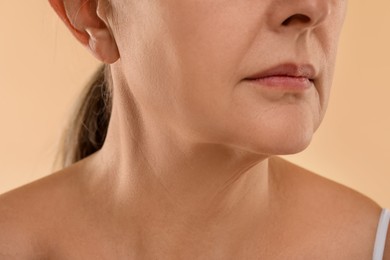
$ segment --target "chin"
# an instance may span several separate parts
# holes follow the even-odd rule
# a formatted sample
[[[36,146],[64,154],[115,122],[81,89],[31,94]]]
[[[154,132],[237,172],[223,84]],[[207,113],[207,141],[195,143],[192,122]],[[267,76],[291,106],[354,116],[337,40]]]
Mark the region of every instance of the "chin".
[[[304,110],[290,111],[289,115],[285,110],[287,116],[274,117],[274,121],[269,121],[266,127],[266,131],[263,131],[263,135],[267,139],[265,144],[272,155],[284,155],[295,154],[304,151],[310,144],[316,130],[319,125],[318,115],[313,113],[308,109]]]
[[[307,139],[301,140],[295,140],[285,141],[287,142],[274,147],[272,155],[286,155],[295,154],[299,153],[303,151],[309,146],[311,142],[311,137],[308,141]]]
[[[230,141],[224,143],[230,143],[231,146],[256,154],[261,155],[271,156],[278,155],[287,155],[296,154],[301,152],[305,150],[310,144],[312,140],[313,134],[313,130],[305,129],[308,131],[302,131],[302,129],[294,129],[297,131],[275,131],[271,132],[263,131],[262,133],[256,132],[246,132],[246,135],[244,137],[240,132],[240,137],[235,134],[235,137],[231,137]],[[288,130],[292,130],[291,128]]]
[[[290,125],[276,126],[266,129],[260,133],[255,131],[256,132],[247,133],[246,137],[247,137],[246,141],[247,147],[252,151],[259,154],[276,155],[286,155],[295,154],[304,151],[310,144],[312,140],[314,133],[313,129],[310,124],[304,125],[294,124],[296,125]]]

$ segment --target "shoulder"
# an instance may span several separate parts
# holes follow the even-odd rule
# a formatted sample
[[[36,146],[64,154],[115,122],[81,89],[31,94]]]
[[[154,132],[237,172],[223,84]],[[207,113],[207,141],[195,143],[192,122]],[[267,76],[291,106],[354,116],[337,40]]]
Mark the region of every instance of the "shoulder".
[[[272,157],[270,163],[277,166],[279,172],[283,172],[283,178],[286,180],[285,185],[293,186],[292,192],[293,192],[298,196],[306,197],[308,201],[310,198],[313,202],[321,202],[323,207],[332,208],[339,206],[350,211],[358,210],[361,212],[374,213],[375,217],[379,217],[382,209],[374,200],[360,192],[352,188],[320,175],[279,157]]]
[[[361,259],[363,255],[370,259],[374,247],[376,232],[382,208],[374,200],[354,189],[332,180],[324,177],[292,163],[280,157],[272,157],[270,163],[275,169],[276,175],[283,179],[283,190],[287,190],[283,196],[289,200],[294,212],[304,221],[306,226],[312,226],[316,233],[320,233],[327,243],[333,246],[335,252],[346,254],[349,252],[356,255],[346,255],[347,259]]]
[[[74,175],[68,169],[54,173],[5,193],[0,195],[0,259],[42,259],[49,249],[47,245],[50,238],[48,234],[57,231],[60,226],[65,223],[66,216],[70,216],[71,208],[71,204],[74,204],[77,187],[77,183],[74,179]]]
[[[31,233],[29,232],[30,226],[27,220],[26,213],[21,211],[17,209],[14,205],[16,199],[8,199],[9,193],[0,197],[0,259],[31,259],[32,253],[34,250],[35,245],[33,245],[34,238],[33,238]]]

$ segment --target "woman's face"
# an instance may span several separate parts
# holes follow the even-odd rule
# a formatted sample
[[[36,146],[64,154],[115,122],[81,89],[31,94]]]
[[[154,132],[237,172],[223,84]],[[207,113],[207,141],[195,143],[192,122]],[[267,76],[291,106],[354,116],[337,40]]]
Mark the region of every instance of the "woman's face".
[[[113,18],[112,30],[118,46],[121,58],[113,68],[119,68],[144,113],[160,126],[164,126],[198,142],[224,144],[263,154],[286,154],[298,152],[306,148],[325,113],[332,81],[338,38],[342,25],[347,4],[346,0],[141,0],[111,0]],[[256,83],[246,79],[261,71],[263,78]]]

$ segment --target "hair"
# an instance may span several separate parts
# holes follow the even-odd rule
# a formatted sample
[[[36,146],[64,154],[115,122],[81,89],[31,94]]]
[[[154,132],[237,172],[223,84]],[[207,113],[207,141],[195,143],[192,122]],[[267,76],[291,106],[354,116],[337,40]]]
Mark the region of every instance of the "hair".
[[[86,86],[76,104],[76,108],[71,117],[60,141],[60,147],[55,160],[55,164],[59,163],[62,168],[67,167],[76,162],[88,156],[101,149],[104,143],[106,136],[112,108],[112,89],[110,67],[107,65],[101,65]]]

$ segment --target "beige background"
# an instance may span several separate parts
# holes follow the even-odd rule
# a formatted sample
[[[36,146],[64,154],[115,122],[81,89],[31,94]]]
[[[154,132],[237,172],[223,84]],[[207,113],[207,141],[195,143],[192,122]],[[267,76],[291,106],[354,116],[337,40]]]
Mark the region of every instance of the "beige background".
[[[0,135],[0,193],[1,193],[51,173],[53,160],[61,133],[75,100],[86,82],[98,64],[84,48],[75,41],[52,11],[46,1],[0,1],[0,116],[1,120]],[[357,190],[373,199],[383,206],[390,208],[390,82],[390,31],[389,27],[390,5],[389,0],[375,0],[373,1],[350,1],[349,11],[340,44],[339,55],[332,95],[326,118],[316,134],[310,147],[301,154],[285,157],[320,174]]]

